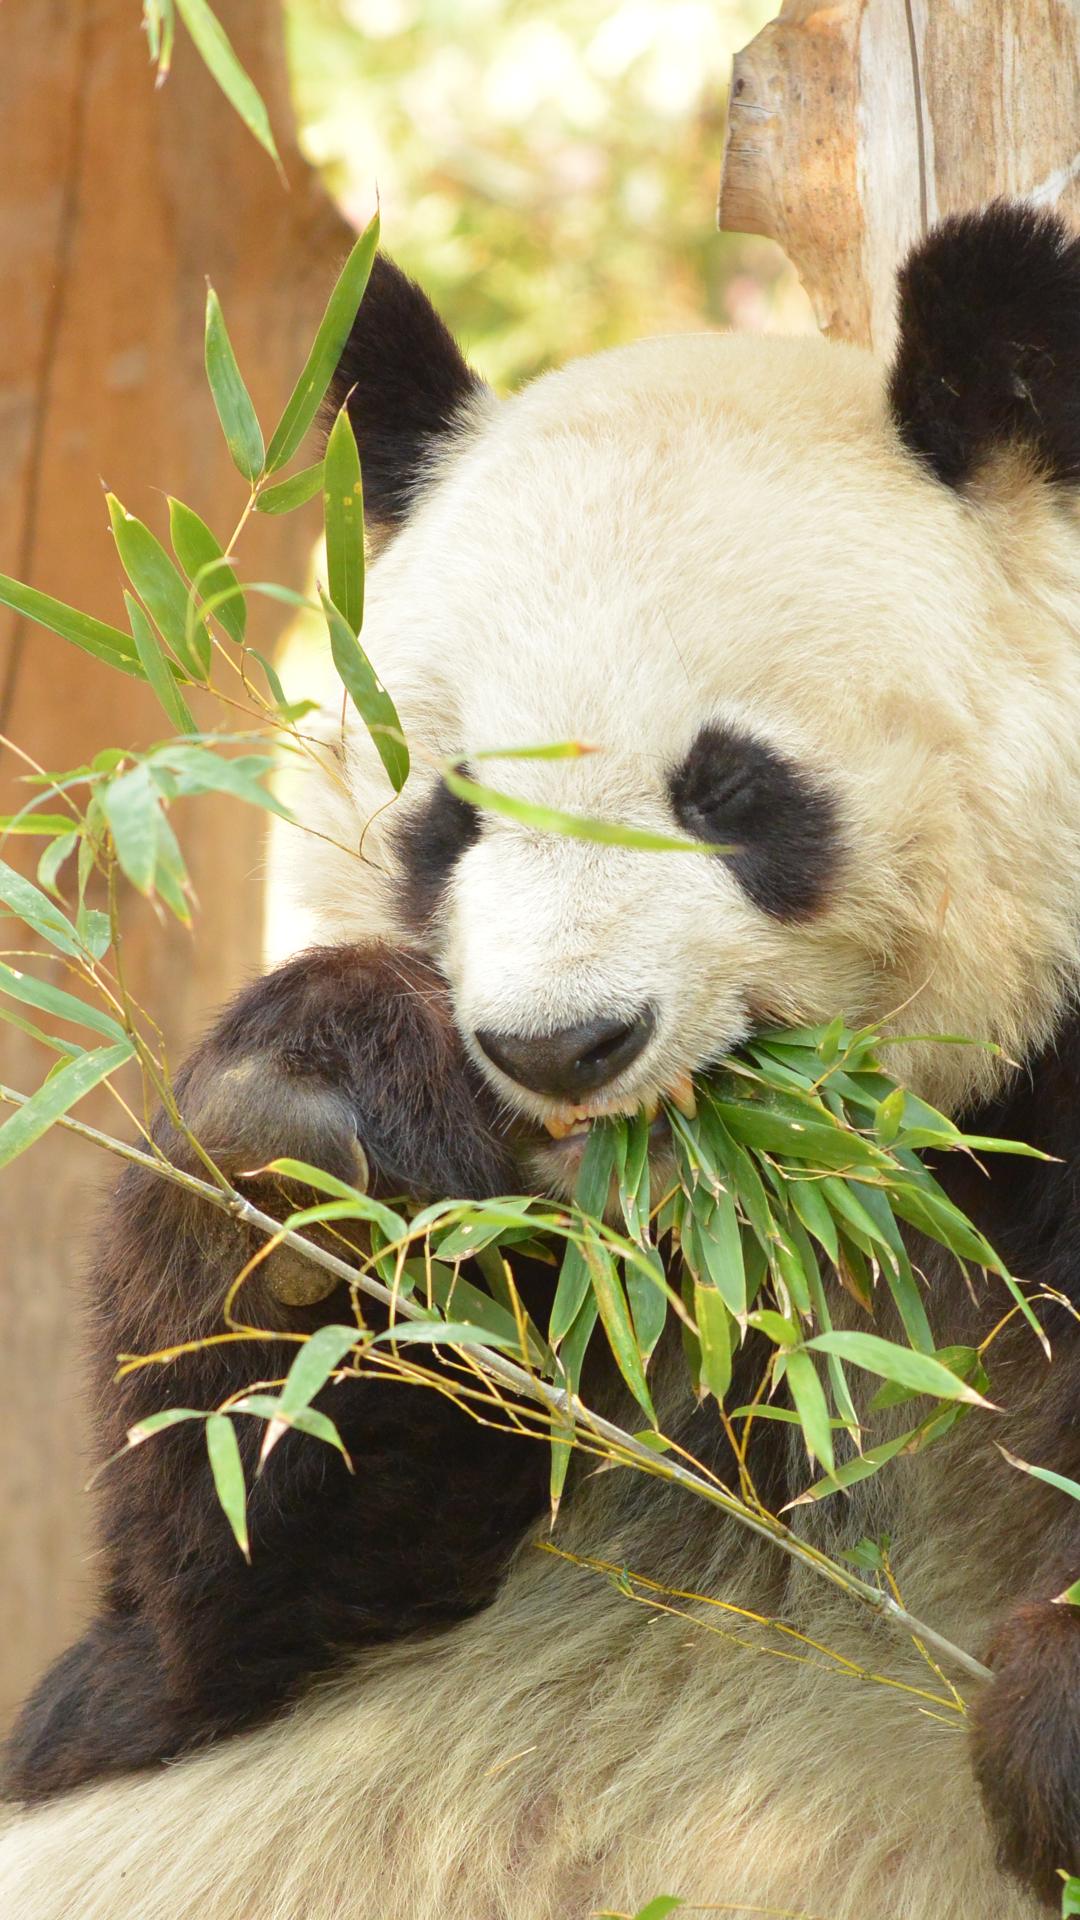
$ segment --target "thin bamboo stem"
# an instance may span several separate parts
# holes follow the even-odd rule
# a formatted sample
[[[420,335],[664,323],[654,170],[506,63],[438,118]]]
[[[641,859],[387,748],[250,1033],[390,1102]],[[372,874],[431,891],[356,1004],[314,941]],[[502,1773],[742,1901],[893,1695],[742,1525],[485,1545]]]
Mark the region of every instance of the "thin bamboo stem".
[[[992,1679],[989,1669],[963,1649],[910,1613],[891,1593],[873,1586],[797,1538],[776,1518],[753,1511],[727,1489],[648,1447],[622,1428],[587,1407],[576,1395],[538,1378],[498,1352],[470,1348],[470,1361],[515,1394],[543,1405],[562,1428],[580,1426],[607,1443],[613,1459],[629,1462],[650,1475],[681,1487],[724,1511],[730,1518],[853,1598],[908,1637],[916,1637],[976,1681]],[[67,1115],[57,1123],[101,1149],[170,1181],[255,1230],[279,1241],[405,1319],[427,1318],[424,1309],[257,1208],[234,1189],[224,1191],[175,1166]],[[0,1098],[16,1106],[26,1105],[26,1096],[0,1084]]]

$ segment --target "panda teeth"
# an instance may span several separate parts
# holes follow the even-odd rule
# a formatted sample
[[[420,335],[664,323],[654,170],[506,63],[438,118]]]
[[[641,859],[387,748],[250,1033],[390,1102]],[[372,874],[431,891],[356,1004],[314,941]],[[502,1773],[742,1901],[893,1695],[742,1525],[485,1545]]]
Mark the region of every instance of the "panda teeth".
[[[543,1124],[550,1135],[557,1141],[562,1141],[578,1129],[580,1123],[575,1114],[566,1117],[554,1115],[544,1117]]]
[[[561,1142],[567,1138],[587,1131],[594,1120],[610,1114],[624,1113],[628,1115],[637,1109],[627,1106],[612,1105],[607,1107],[599,1103],[591,1108],[565,1108],[557,1114],[548,1116],[543,1120],[543,1125],[553,1139]],[[660,1101],[656,1095],[641,1104],[647,1121],[651,1125],[657,1119],[660,1109]]]

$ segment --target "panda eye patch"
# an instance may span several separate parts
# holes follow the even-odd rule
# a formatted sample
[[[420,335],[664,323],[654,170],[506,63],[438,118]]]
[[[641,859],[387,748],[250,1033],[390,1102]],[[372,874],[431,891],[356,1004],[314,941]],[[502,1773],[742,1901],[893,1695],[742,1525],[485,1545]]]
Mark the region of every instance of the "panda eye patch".
[[[670,800],[683,830],[704,840],[733,843],[737,851],[723,857],[751,901],[762,911],[782,921],[808,917],[822,905],[842,855],[837,806],[818,780],[764,742],[725,725],[704,726],[669,780]]]
[[[472,803],[455,796],[440,780],[425,803],[405,816],[394,830],[394,847],[404,875],[402,905],[406,921],[421,930],[427,926],[437,910],[442,894],[459,859],[480,836],[480,813]]]

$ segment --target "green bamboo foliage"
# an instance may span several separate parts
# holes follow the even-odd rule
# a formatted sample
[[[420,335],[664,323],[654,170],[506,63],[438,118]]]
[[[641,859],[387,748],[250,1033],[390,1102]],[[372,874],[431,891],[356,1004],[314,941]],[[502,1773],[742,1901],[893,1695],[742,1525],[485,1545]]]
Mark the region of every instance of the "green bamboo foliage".
[[[934,1441],[969,1412],[993,1407],[983,1354],[937,1343],[934,1305],[904,1246],[909,1226],[1001,1285],[1008,1305],[1042,1338],[1033,1304],[978,1230],[957,1209],[924,1164],[923,1153],[1028,1151],[1010,1143],[967,1136],[883,1072],[873,1031],[851,1031],[839,1019],[824,1027],[759,1034],[698,1084],[696,1114],[665,1108],[678,1175],[672,1192],[655,1193],[646,1114],[593,1123],[572,1207],[511,1195],[479,1206],[449,1196],[418,1212],[389,1205],[299,1162],[277,1168],[316,1196],[287,1223],[293,1232],[337,1221],[365,1223],[370,1246],[365,1269],[411,1308],[386,1334],[351,1325],[325,1329],[301,1347],[285,1385],[221,1409],[188,1409],[174,1416],[206,1421],[209,1465],[240,1549],[246,1550],[246,1489],[235,1420],[261,1420],[263,1456],[292,1425],[315,1444],[342,1445],[330,1421],[310,1404],[322,1386],[381,1348],[415,1368],[440,1345],[465,1356],[508,1355],[558,1392],[548,1427],[553,1507],[584,1432],[578,1395],[587,1359],[606,1348],[653,1451],[666,1449],[653,1387],[655,1353],[668,1335],[682,1341],[691,1388],[737,1431],[752,1420],[785,1420],[800,1428],[808,1467],[802,1500],[822,1500]],[[0,823],[0,909],[66,968],[59,986],[46,959],[0,965],[0,1017],[40,1040],[53,1064],[41,1086],[0,1123],[0,1166],[24,1152],[88,1093],[135,1060],[157,1096],[170,1100],[167,1067],[109,967],[120,881],[186,925],[193,919],[192,887],[172,817],[176,802],[211,792],[282,814],[270,783],[280,742],[304,750],[297,728],[311,703],[289,701],[272,664],[249,640],[259,598],[320,610],[341,685],[382,760],[392,800],[409,778],[409,750],[393,698],[363,646],[364,566],[362,473],[347,404],[335,413],[324,458],[285,473],[324,403],[379,243],[377,217],[353,245],[279,423],[265,440],[213,290],[208,294],[205,345],[208,386],[241,486],[232,533],[210,527],[193,505],[169,498],[168,543],[111,494],[108,498],[129,632],[0,577],[0,600],[118,671],[146,679],[171,732],[149,748],[104,747],[85,767],[27,778],[25,805]],[[519,746],[446,763],[441,773],[451,791],[532,831],[571,835],[640,854],[732,852],[614,821],[594,820],[527,803],[474,775],[478,762],[575,757],[597,749],[573,740]],[[322,491],[327,575],[315,604],[289,586],[244,577],[242,535],[252,513],[297,511]],[[533,1325],[513,1287],[513,1261],[524,1252],[551,1270],[550,1313]],[[189,689],[228,695],[230,730],[199,730]],[[3,842],[16,835],[44,842],[33,881],[2,859]],[[746,1354],[761,1371],[753,1404],[733,1406],[732,1382]],[[146,13],[152,45],[165,57],[173,10],[163,3]],[[832,1324],[839,1283],[860,1303],[860,1318]],[[253,724],[235,725],[238,690]],[[890,1410],[910,1410],[899,1436]],[[153,1437],[144,1421],[131,1443]]]
[[[159,87],[168,77],[172,64],[177,15],[183,23],[202,60],[226,99],[277,166],[282,171],[265,103],[238,58],[220,22],[206,0],[143,0],[143,24]]]

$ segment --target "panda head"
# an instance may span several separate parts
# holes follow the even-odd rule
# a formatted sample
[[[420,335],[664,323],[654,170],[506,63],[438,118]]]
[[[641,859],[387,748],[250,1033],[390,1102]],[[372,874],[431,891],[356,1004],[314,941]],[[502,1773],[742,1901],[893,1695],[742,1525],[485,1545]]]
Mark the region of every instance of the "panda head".
[[[863,351],[818,340],[699,335],[649,341],[578,362],[500,403],[471,372],[422,294],[386,260],[379,261],[337,378],[361,444],[367,518],[378,543],[363,640],[396,700],[413,751],[413,772],[396,803],[359,723],[341,741],[340,777],[319,822],[340,850],[302,856],[308,892],[330,937],[411,939],[433,952],[446,976],[464,1043],[515,1112],[536,1124],[645,1101],[679,1084],[765,1022],[880,1021],[894,1035],[965,1034],[1021,1059],[1050,1036],[1075,983],[1080,941],[1080,248],[1052,218],[1002,204],[942,226],[911,257],[899,280],[900,338],[891,374]],[[636,851],[538,832],[455,799],[437,770],[451,756],[504,792],[551,807],[733,848],[728,854]],[[901,1071],[926,1094],[956,1110],[991,1088],[1002,1062],[987,1050],[916,1043],[904,1047]],[[575,759],[475,760],[482,753],[570,739],[597,749]]]

